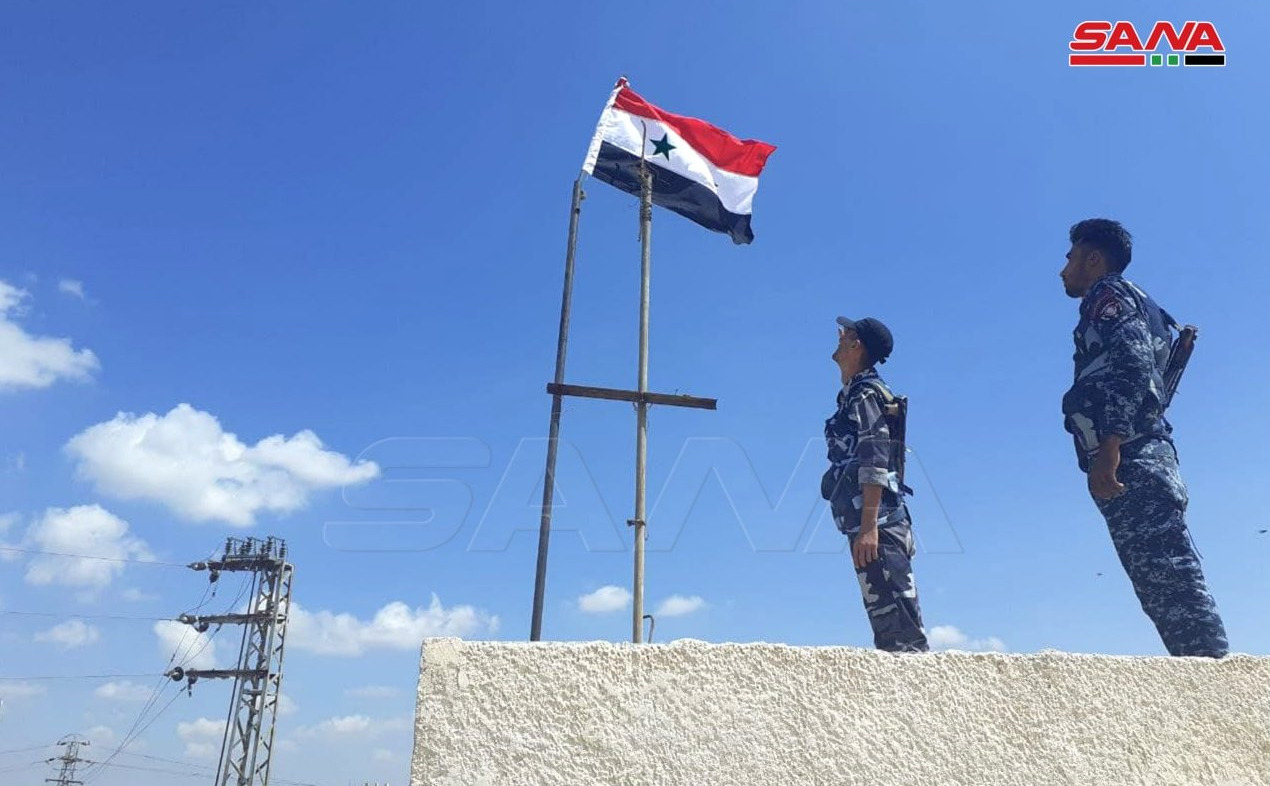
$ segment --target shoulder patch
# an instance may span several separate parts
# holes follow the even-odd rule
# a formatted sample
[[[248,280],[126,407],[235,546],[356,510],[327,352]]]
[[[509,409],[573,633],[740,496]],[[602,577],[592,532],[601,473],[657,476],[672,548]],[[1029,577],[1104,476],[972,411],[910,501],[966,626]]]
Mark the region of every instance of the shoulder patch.
[[[1118,292],[1114,288],[1108,287],[1095,295],[1088,312],[1089,318],[1092,322],[1116,321],[1133,310],[1133,306],[1124,295]]]
[[[1120,316],[1123,312],[1123,308],[1118,298],[1113,295],[1104,297],[1095,307],[1094,319],[1101,321],[1107,321],[1114,320]]]

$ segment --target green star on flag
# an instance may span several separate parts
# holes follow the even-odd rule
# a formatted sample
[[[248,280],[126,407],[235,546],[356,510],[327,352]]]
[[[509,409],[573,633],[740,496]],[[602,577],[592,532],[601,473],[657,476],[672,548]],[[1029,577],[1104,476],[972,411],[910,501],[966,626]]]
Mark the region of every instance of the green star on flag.
[[[662,154],[669,161],[669,152],[677,147],[668,141],[668,134],[664,134],[660,140],[651,140],[655,147],[652,155]]]

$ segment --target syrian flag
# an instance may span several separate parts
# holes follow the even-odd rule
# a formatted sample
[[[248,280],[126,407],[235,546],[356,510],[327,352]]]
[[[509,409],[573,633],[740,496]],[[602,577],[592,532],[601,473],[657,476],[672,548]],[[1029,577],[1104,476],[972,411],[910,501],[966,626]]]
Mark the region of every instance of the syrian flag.
[[[748,244],[754,239],[750,226],[753,198],[758,186],[758,177],[775,147],[761,141],[741,140],[715,126],[698,119],[672,114],[656,107],[630,89],[622,78],[606,103],[582,171],[637,197],[640,193],[639,171],[642,152],[652,177],[652,201],[714,231],[729,234],[735,244]]]

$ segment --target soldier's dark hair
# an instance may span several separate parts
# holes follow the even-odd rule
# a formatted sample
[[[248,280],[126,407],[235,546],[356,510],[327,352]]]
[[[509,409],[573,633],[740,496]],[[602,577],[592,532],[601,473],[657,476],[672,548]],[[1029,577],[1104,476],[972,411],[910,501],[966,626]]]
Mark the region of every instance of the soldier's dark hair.
[[[1100,218],[1091,218],[1079,222],[1072,226],[1069,233],[1069,240],[1073,245],[1080,244],[1102,251],[1111,272],[1120,273],[1131,263],[1132,253],[1132,236],[1118,221]]]

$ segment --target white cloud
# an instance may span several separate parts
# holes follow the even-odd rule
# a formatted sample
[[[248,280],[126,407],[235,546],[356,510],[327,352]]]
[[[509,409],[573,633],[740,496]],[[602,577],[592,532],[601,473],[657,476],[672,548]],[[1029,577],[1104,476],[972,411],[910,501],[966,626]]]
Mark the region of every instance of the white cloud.
[[[701,609],[706,606],[704,599],[699,596],[688,597],[677,595],[672,595],[661,602],[654,613],[655,618],[672,617],[688,615]]]
[[[51,508],[28,529],[26,543],[43,551],[76,554],[99,559],[57,557],[45,555],[32,558],[26,573],[26,582],[36,585],[56,584],[66,586],[96,589],[105,587],[126,568],[123,559],[152,560],[152,556],[143,540],[128,536],[129,524],[96,504],[67,509]]]
[[[159,596],[152,594],[146,593],[141,590],[134,588],[130,588],[125,590],[121,593],[121,597],[125,600],[131,602],[137,602],[157,600]]]
[[[298,711],[298,705],[292,700],[288,694],[283,693],[279,695],[276,713],[279,717],[291,715]]]
[[[153,629],[159,641],[159,649],[165,663],[176,654],[172,665],[196,669],[214,669],[217,659],[216,645],[212,637],[214,630],[200,633],[189,625],[173,620],[164,620],[156,623]]]
[[[241,527],[252,525],[258,512],[291,513],[306,506],[311,492],[369,481],[378,475],[379,467],[372,462],[351,463],[346,456],[326,449],[313,431],[303,430],[290,437],[271,435],[248,447],[235,434],[224,431],[215,416],[182,403],[164,415],[119,413],[113,420],[90,427],[67,442],[66,450],[78,461],[78,475],[92,482],[98,491],[122,499],[142,499],[161,503],[183,518],[200,522],[218,521]]]
[[[934,650],[988,651],[997,652],[1003,652],[1007,649],[1001,639],[994,637],[989,637],[981,639],[972,639],[954,626],[934,626],[928,632],[927,637],[929,646]]]
[[[81,281],[70,279],[61,279],[58,284],[58,288],[61,293],[70,295],[82,300],[86,300],[83,284]]]
[[[148,699],[152,689],[127,681],[104,683],[94,690],[94,695],[99,698],[112,701],[137,702]]]
[[[177,734],[184,740],[206,738],[222,739],[225,726],[224,722],[205,718],[199,718],[193,721],[185,722],[179,722],[177,726]]]
[[[600,588],[591,593],[581,596],[578,600],[578,607],[583,613],[597,614],[608,613],[618,611],[628,606],[633,598],[630,591],[618,586],[608,585]]]
[[[65,649],[70,649],[89,645],[100,640],[100,630],[77,619],[73,619],[55,626],[46,631],[35,634],[34,641],[38,642],[55,644]]]
[[[381,699],[394,698],[400,695],[400,691],[395,687],[371,685],[356,688],[348,689],[344,691],[345,696],[353,698],[370,699]]]
[[[319,731],[337,735],[344,735],[363,732],[370,728],[371,720],[367,715],[353,715],[342,717],[333,717],[321,723],[315,728]]]
[[[0,389],[44,388],[61,379],[86,380],[101,366],[93,351],[86,349],[75,350],[70,339],[34,336],[26,332],[15,320],[20,315],[22,302],[29,296],[25,291],[0,280]]]
[[[216,758],[220,752],[220,745],[223,738],[225,727],[225,721],[217,721],[205,718],[199,718],[193,721],[177,723],[177,734],[185,744],[185,757],[193,759],[209,759]]]
[[[42,684],[23,681],[0,681],[0,698],[8,699],[32,697],[44,694],[47,688]]]
[[[5,470],[14,474],[21,473],[26,469],[26,456],[24,452],[19,451],[9,455],[5,458]]]
[[[464,637],[483,632],[493,633],[498,627],[498,618],[470,606],[443,607],[438,597],[434,593],[430,606],[412,609],[405,603],[398,601],[389,603],[376,612],[371,620],[363,621],[348,613],[335,614],[329,611],[309,612],[292,603],[288,632],[289,646],[323,655],[358,656],[371,649],[418,649],[424,638],[442,636]]]
[[[386,749],[379,748],[372,750],[372,761],[379,763],[387,763],[395,761],[396,758],[392,751]]]
[[[301,727],[295,731],[295,736],[301,738],[310,738],[319,737],[327,739],[355,736],[372,737],[385,733],[404,730],[412,727],[413,719],[408,717],[404,718],[374,719],[365,715],[358,714],[340,717],[332,717],[315,725]]]
[[[95,747],[103,747],[113,745],[118,739],[116,734],[113,729],[104,725],[97,725],[83,732],[83,736]]]

